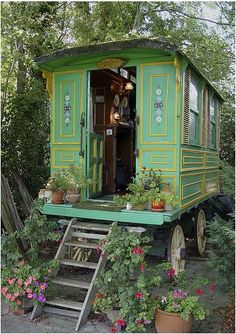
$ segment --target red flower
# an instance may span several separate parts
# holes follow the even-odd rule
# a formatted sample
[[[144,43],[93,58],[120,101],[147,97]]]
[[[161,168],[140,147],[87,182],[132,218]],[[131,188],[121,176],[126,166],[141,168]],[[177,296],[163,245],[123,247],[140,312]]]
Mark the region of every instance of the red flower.
[[[122,326],[126,325],[126,320],[122,319],[118,319],[116,322],[116,324]]]
[[[176,270],[172,268],[172,270],[171,268],[168,272],[167,270],[167,274],[170,279],[174,277],[176,274]]]
[[[114,327],[112,327],[111,330],[112,333],[116,333],[116,328]]]
[[[140,247],[138,246],[134,248],[132,252],[134,254],[143,255],[144,254],[144,250]]]
[[[209,289],[213,292],[217,291],[216,290],[216,286],[217,287],[215,283],[211,283],[209,287]]]
[[[198,289],[197,288],[196,293],[198,296],[202,296],[203,294],[203,290],[202,289]]]
[[[96,248],[97,253],[99,254],[103,251],[102,250],[98,245]]]
[[[103,298],[103,294],[99,293],[98,292],[97,297],[98,299],[102,299]]]
[[[136,322],[137,325],[140,326],[143,324],[143,320],[139,319],[137,319]]]
[[[136,293],[135,297],[140,300],[144,299],[144,294],[142,293]]]
[[[145,264],[143,262],[140,266],[141,273],[142,272],[146,271],[145,270]]]

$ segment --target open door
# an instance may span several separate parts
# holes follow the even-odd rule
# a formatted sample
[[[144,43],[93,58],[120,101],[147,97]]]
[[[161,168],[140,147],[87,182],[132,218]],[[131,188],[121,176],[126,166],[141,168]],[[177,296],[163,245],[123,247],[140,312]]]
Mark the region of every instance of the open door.
[[[102,195],[102,188],[103,166],[103,139],[102,135],[97,134],[93,133],[90,133],[90,144],[89,142],[90,147],[89,152],[90,152],[89,157],[89,162],[90,176],[92,179],[92,183],[90,187],[89,196],[90,198],[94,198],[98,197]]]

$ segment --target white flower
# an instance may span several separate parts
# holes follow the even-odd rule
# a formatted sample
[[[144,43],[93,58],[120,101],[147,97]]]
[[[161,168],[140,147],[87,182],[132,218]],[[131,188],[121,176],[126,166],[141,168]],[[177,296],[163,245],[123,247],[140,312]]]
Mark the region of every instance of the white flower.
[[[162,296],[162,300],[161,301],[162,303],[166,303],[167,299],[165,296]]]

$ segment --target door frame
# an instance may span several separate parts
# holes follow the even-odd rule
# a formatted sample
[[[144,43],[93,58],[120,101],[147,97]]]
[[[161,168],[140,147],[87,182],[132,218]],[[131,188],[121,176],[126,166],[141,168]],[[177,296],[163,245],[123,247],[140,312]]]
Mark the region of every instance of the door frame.
[[[90,156],[89,158],[90,150],[90,124],[91,116],[90,118],[91,106],[90,100],[91,98],[91,72],[93,71],[102,70],[98,68],[88,68],[85,71],[86,84],[85,82],[86,101],[85,124],[85,137],[86,135],[85,143],[86,147],[85,148],[85,165],[86,175],[89,175],[90,161]],[[140,64],[136,63],[123,67],[124,69],[127,67],[136,67],[136,97],[135,101],[136,117],[140,118]],[[135,124],[134,129],[136,134],[134,138],[135,142],[134,151],[136,146],[139,152],[140,146],[139,139],[140,141],[140,125]],[[135,161],[134,165],[135,169],[135,175],[139,170],[139,155],[135,157]],[[86,198],[84,199],[90,199],[90,192],[88,187],[85,194]],[[103,149],[103,156],[105,152]],[[105,143],[105,137],[104,140]]]

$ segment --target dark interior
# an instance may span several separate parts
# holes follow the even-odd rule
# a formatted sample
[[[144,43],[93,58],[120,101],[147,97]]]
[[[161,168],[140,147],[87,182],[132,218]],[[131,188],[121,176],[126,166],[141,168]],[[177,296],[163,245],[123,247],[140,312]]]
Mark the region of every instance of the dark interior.
[[[90,132],[102,135],[104,139],[103,170],[103,178],[102,195],[108,195],[125,192],[130,179],[135,173],[135,158],[134,154],[135,146],[135,140],[136,92],[136,67],[126,68],[99,70],[91,71],[90,90],[91,95],[90,108],[91,112],[90,117]]]

